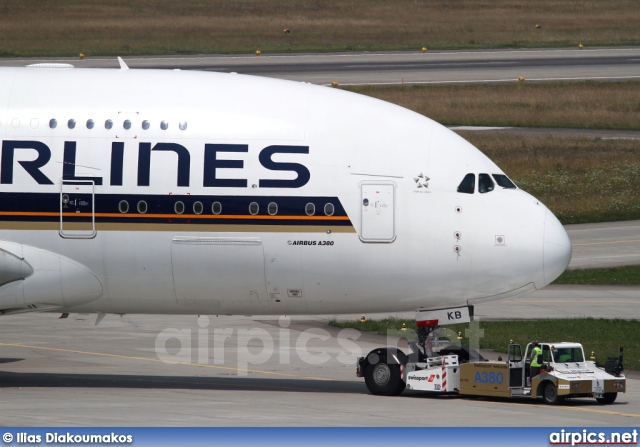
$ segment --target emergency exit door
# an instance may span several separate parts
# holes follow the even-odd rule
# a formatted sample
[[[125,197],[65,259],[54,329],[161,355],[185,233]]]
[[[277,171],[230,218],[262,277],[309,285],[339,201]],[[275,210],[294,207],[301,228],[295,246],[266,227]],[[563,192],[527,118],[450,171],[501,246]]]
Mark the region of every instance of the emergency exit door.
[[[360,239],[364,242],[378,242],[389,243],[394,241],[396,237],[395,222],[395,185],[391,183],[363,183],[361,186],[361,218]]]

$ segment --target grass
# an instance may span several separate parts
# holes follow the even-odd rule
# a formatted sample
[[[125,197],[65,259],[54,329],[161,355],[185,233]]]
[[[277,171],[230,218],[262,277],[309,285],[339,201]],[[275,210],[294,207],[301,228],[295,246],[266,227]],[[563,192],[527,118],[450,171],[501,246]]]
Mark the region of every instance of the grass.
[[[640,285],[640,266],[623,266],[623,267],[592,269],[578,269],[565,271],[553,284],[597,285]]]
[[[617,129],[640,130],[638,115],[640,111],[640,81],[620,82],[585,82],[518,83],[499,85],[484,85],[426,86],[422,85],[408,86],[367,86],[346,88],[353,91],[397,104],[427,116],[445,125],[570,128],[593,129]]]
[[[347,2],[339,0],[240,0],[91,0],[0,0],[0,56],[70,56],[82,52],[90,56],[101,55],[227,53],[247,53],[260,49],[264,52],[418,50],[424,46],[435,49],[519,48],[575,46],[581,43],[587,46],[640,45],[640,36],[637,32],[640,12],[635,0],[604,2],[600,0],[540,0],[535,2],[520,0],[430,0],[354,0]]]
[[[619,345],[624,347],[624,360],[625,370],[640,370],[640,320],[582,319],[506,321],[495,322],[491,321],[473,322],[469,324],[454,325],[441,328],[440,334],[456,342],[456,332],[461,331],[464,337],[461,343],[477,345],[479,339],[479,348],[505,352],[510,339],[522,345],[524,350],[526,344],[535,339],[552,342],[565,341],[582,342],[587,358],[593,350],[598,362],[603,363],[611,356],[617,356]],[[331,322],[331,326],[354,328],[361,331],[376,332],[385,335],[396,335],[405,322],[410,334],[416,329],[415,322],[392,318],[379,321],[355,322]]]

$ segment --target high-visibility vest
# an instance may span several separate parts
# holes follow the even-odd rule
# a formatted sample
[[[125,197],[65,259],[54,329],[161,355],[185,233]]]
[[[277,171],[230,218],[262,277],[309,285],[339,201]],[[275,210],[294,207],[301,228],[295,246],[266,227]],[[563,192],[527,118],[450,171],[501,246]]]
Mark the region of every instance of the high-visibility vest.
[[[543,354],[542,353],[542,349],[540,347],[536,347],[534,348],[533,349],[534,355],[531,361],[531,366],[534,367],[540,367],[543,365],[542,364],[538,362],[539,355]]]

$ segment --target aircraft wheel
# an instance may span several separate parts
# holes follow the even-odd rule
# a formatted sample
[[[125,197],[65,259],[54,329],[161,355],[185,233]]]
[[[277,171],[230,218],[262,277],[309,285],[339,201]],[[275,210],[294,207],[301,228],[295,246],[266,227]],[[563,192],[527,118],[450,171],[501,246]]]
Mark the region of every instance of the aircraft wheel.
[[[375,395],[382,395],[391,396],[400,394],[404,390],[405,384],[400,377],[400,370],[399,365],[390,365],[386,363],[380,362],[379,363],[367,366],[365,370],[365,382],[369,391]]]
[[[556,386],[550,382],[545,385],[542,395],[545,404],[554,405],[561,403],[563,399],[558,395]]]
[[[617,397],[617,393],[604,393],[603,397],[600,398],[596,398],[596,401],[600,404],[606,405],[614,403]]]

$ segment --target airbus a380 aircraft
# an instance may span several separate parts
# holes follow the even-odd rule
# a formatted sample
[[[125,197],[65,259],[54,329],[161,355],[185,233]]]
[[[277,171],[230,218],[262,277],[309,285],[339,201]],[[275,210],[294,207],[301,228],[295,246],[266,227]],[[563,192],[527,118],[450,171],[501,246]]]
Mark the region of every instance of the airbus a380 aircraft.
[[[121,62],[121,69],[85,69],[47,65],[0,69],[0,133],[2,140],[0,172],[0,314],[36,311],[178,314],[309,314],[424,310],[463,307],[486,300],[525,294],[547,285],[564,271],[571,257],[571,244],[561,224],[541,202],[515,186],[492,161],[456,134],[425,117],[386,102],[330,88],[295,82],[231,74],[178,71],[130,70]]]

